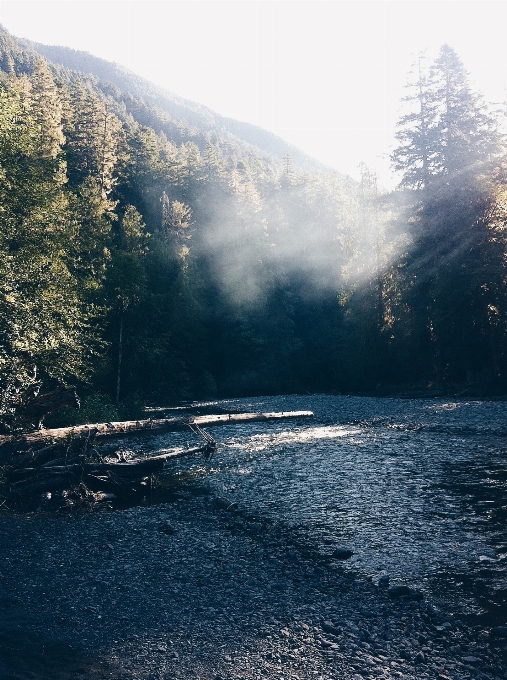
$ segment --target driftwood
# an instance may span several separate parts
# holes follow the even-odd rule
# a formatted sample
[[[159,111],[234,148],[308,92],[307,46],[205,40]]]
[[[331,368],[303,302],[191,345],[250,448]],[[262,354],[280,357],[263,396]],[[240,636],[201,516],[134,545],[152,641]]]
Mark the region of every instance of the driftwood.
[[[15,503],[28,501],[42,495],[49,498],[55,492],[63,498],[69,499],[69,489],[82,490],[88,503],[94,496],[92,491],[98,492],[97,499],[112,495],[125,499],[152,488],[154,476],[161,472],[166,461],[201,453],[209,460],[216,449],[216,442],[210,434],[201,429],[201,425],[218,425],[307,417],[314,415],[307,411],[281,413],[249,413],[199,416],[188,418],[167,418],[156,420],[119,422],[38,431],[27,434],[20,438],[4,437],[0,439],[0,454],[12,453],[4,469],[8,498]],[[99,454],[95,445],[110,438],[133,436],[179,430],[189,428],[204,440],[204,444],[193,448],[171,450],[158,455],[126,461],[106,462],[92,459]]]
[[[31,474],[40,474],[41,472],[51,474],[72,474],[84,472],[89,473],[101,473],[112,471],[123,476],[133,476],[151,474],[160,471],[163,467],[166,461],[199,453],[209,453],[210,444],[198,447],[176,450],[164,454],[132,460],[127,462],[95,463],[81,463],[75,464],[46,466],[26,468],[12,471],[11,478],[28,476]]]
[[[95,444],[99,444],[102,440],[132,436],[149,435],[172,431],[184,430],[193,424],[200,427],[224,425],[239,423],[309,417],[313,416],[312,411],[296,411],[292,412],[256,413],[241,413],[184,417],[178,417],[92,424],[70,427],[34,431],[19,437],[11,436],[0,436],[0,456],[3,450],[15,450],[19,452],[38,448],[69,437],[89,436],[93,438]]]
[[[69,499],[69,489],[93,490],[99,494],[100,499],[112,494],[121,499],[131,498],[140,493],[146,493],[146,487],[152,488],[154,476],[161,472],[167,460],[202,453],[208,460],[215,451],[216,443],[211,436],[206,433],[205,444],[197,447],[169,451],[155,456],[131,460],[126,462],[74,461],[81,456],[71,458],[69,463],[57,465],[49,463],[38,465],[32,462],[30,467],[5,467],[9,502],[30,504],[30,500],[41,495],[49,497],[55,492]],[[86,497],[88,504],[94,494],[87,491]]]

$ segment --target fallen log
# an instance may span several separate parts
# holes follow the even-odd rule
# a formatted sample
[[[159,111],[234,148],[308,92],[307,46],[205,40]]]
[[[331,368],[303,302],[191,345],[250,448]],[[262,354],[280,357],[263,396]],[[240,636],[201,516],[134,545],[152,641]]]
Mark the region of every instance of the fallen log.
[[[108,493],[125,500],[146,492],[146,488],[151,488],[157,476],[162,470],[167,460],[202,453],[209,458],[215,450],[216,445],[214,441],[198,447],[169,451],[157,456],[123,462],[100,463],[96,462],[34,467],[21,469],[8,470],[6,474],[6,488],[9,498],[15,505],[21,503],[22,507],[33,506],[36,498],[42,494],[49,494],[50,499],[53,492],[57,492],[57,497],[61,500],[64,494],[75,494],[78,487],[85,490],[90,488],[97,492]]]
[[[81,463],[65,465],[60,465],[31,468],[25,468],[21,470],[16,470],[12,472],[12,478],[33,474],[38,474],[42,472],[49,474],[97,473],[110,471],[123,476],[131,476],[148,475],[160,471],[168,460],[187,456],[199,453],[206,453],[210,449],[209,445],[177,450],[154,456],[147,457],[142,459],[136,459],[126,462],[96,463]]]
[[[70,427],[34,431],[18,437],[12,436],[0,436],[0,457],[5,453],[14,450],[19,452],[34,449],[60,441],[66,438],[87,437],[93,438],[94,444],[98,444],[102,441],[114,438],[155,434],[186,429],[191,425],[204,426],[213,426],[252,422],[312,417],[313,413],[309,411],[295,411],[291,412],[243,413],[166,418],[92,424]]]
[[[79,495],[75,489],[84,489],[87,502],[91,502],[87,489],[88,483],[98,492],[110,492],[125,498],[145,492],[147,484],[152,485],[167,461],[200,453],[210,460],[216,449],[216,442],[210,434],[202,429],[202,425],[220,425],[305,417],[311,417],[313,413],[305,411],[275,413],[241,413],[110,423],[40,431],[29,433],[21,437],[0,437],[0,454],[4,455],[9,451],[14,454],[5,468],[5,483],[10,497],[18,504],[34,503],[36,494],[57,492],[57,497],[69,499],[69,493]],[[203,444],[192,448],[167,450],[155,456],[109,462],[104,462],[96,445],[111,438],[149,434],[180,430],[188,428],[204,440]],[[87,452],[93,448],[92,461]]]
[[[51,444],[35,451],[15,456],[9,463],[14,467],[22,467],[28,465],[32,466],[35,465],[43,464],[51,459],[57,452],[61,450],[61,444]]]

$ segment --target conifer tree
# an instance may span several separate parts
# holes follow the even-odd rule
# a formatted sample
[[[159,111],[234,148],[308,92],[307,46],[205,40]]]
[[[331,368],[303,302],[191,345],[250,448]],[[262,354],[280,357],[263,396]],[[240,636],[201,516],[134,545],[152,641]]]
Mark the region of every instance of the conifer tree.
[[[434,140],[436,133],[436,109],[431,86],[431,81],[426,71],[424,54],[420,53],[413,67],[410,82],[406,85],[410,92],[402,101],[413,109],[402,116],[399,122],[396,137],[398,144],[391,157],[393,168],[397,171],[402,173],[401,185],[409,188],[422,188],[428,185],[431,177],[435,172],[435,157]]]
[[[22,405],[28,391],[86,376],[95,341],[94,332],[89,328],[90,314],[80,295],[78,282],[71,270],[74,239],[77,227],[64,189],[65,179],[59,160],[61,152],[57,141],[61,133],[55,119],[40,113],[32,96],[33,89],[39,94],[44,90],[36,80],[34,89],[25,77],[18,80],[12,77],[7,86],[0,88],[0,164],[3,175],[0,192],[1,227],[0,232],[0,417],[4,424],[11,422],[17,408]],[[51,87],[49,77],[45,82]]]
[[[72,186],[76,186],[90,177],[98,184],[103,202],[108,202],[113,187],[116,182],[115,171],[118,160],[119,149],[122,141],[123,132],[121,124],[106,102],[101,101],[97,95],[81,81],[77,80],[71,88],[71,96],[72,116],[67,122],[69,128],[64,131],[66,138],[65,150],[68,164],[69,178]],[[111,205],[109,209],[115,206]]]
[[[405,329],[412,367],[418,363],[422,374],[439,381],[462,381],[483,370],[492,375],[493,355],[487,347],[491,340],[491,329],[486,322],[488,305],[484,290],[492,287],[498,289],[505,274],[498,265],[502,248],[491,232],[490,218],[497,199],[499,170],[504,149],[496,120],[488,114],[479,96],[471,90],[463,65],[453,50],[444,44],[420,90],[431,113],[424,138],[408,134],[410,122],[405,116],[401,121],[400,145],[393,155],[394,166],[400,171],[407,162],[401,185],[414,189],[411,212],[409,216],[412,245],[403,263],[403,299],[406,319],[398,324]]]
[[[472,91],[468,79],[468,75],[458,55],[447,45],[443,45],[431,69],[431,83],[432,95],[437,117],[437,132],[432,144],[438,163],[438,174],[448,177],[462,176],[463,171],[476,173],[484,171],[483,166],[492,158],[497,157],[501,147],[501,140],[495,119],[487,113],[482,97]]]
[[[31,83],[31,101],[33,120],[40,128],[40,152],[50,158],[56,158],[62,154],[62,147],[65,141],[62,128],[62,104],[59,92],[46,61],[41,58],[36,63],[30,79]]]

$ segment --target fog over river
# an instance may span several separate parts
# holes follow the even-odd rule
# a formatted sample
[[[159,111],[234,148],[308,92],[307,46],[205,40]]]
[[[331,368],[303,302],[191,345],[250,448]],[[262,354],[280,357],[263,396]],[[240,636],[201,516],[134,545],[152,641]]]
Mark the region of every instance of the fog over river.
[[[505,524],[507,513],[506,403],[444,399],[414,400],[321,395],[291,396],[225,400],[194,407],[192,413],[313,410],[314,419],[235,425],[209,429],[220,445],[211,463],[193,460],[170,464],[167,470],[170,480],[187,482],[196,491],[209,492],[239,509],[238,522],[249,522],[255,528],[255,519],[268,519],[287,528],[287,537],[331,557],[337,548],[348,548],[355,553],[345,566],[375,580],[387,573],[392,583],[406,583],[418,587],[465,618],[491,624],[503,622],[507,596],[507,539]],[[141,445],[148,454],[190,440],[190,434],[170,434],[146,440]]]

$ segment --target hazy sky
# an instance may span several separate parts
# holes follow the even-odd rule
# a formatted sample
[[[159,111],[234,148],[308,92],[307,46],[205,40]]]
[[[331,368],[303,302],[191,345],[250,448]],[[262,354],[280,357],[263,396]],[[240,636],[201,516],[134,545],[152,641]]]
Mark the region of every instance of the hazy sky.
[[[425,48],[431,60],[446,41],[457,51],[471,75],[475,87],[491,102],[504,100],[507,77],[506,2],[408,2],[356,2],[228,1],[109,2],[105,1],[25,2],[0,2],[0,21],[12,34],[47,44],[66,45],[124,65],[129,69],[176,94],[206,105],[218,113],[262,126],[294,144],[316,158],[342,172],[356,175],[361,160],[376,169],[385,184],[390,184],[386,158],[391,146],[404,84],[415,53]]]

